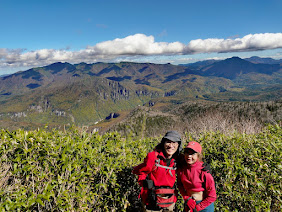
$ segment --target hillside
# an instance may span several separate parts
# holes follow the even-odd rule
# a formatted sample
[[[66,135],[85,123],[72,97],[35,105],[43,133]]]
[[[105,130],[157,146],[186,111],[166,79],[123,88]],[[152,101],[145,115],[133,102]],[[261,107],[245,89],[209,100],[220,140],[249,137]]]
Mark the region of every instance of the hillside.
[[[14,129],[21,127],[28,129],[48,125],[54,127],[77,125],[78,126],[93,126],[104,121],[106,117],[113,113],[119,113],[125,117],[130,111],[139,106],[153,106],[161,112],[165,112],[160,105],[167,107],[178,105],[190,101],[273,101],[281,99],[282,83],[282,77],[281,64],[270,64],[254,63],[234,57],[221,61],[211,61],[203,62],[198,66],[193,67],[181,65],[124,62],[118,63],[71,64],[67,63],[56,63],[43,67],[34,68],[0,78],[0,126],[5,128]]]
[[[227,134],[237,132],[251,134],[260,132],[266,124],[281,124],[282,116],[282,101],[262,102],[224,102],[202,101],[188,101],[182,104],[170,106],[167,105],[160,108],[161,102],[151,107],[139,107],[135,109],[123,119],[107,128],[106,125],[99,124],[94,127],[99,128],[100,132],[112,131],[116,131],[125,136],[129,135],[132,136],[142,138],[164,134],[169,129],[175,129],[182,133],[187,132],[191,133],[195,138],[201,133],[209,131],[215,131]],[[94,128],[89,128],[91,132]]]
[[[250,73],[256,73],[270,75],[274,73],[274,72],[278,72],[281,68],[279,64],[255,64],[242,59],[238,57],[234,57],[221,61],[205,67],[201,69],[204,73],[204,75],[208,76],[212,76],[223,77],[228,79],[232,79],[232,80],[242,75]]]

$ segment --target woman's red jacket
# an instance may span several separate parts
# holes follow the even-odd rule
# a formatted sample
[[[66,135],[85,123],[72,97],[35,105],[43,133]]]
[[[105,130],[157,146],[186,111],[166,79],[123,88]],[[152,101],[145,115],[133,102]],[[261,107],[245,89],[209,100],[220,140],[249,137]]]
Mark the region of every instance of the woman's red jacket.
[[[160,159],[160,165],[167,166],[166,162],[166,158],[161,150],[155,150],[155,151],[148,153],[147,157],[145,158],[143,163],[133,168],[133,174],[139,175],[138,176],[138,181],[141,187],[143,184],[143,179],[144,181],[147,177],[153,181],[155,186],[158,187],[168,187],[173,188],[176,180],[176,170],[170,170],[160,167],[156,167],[155,164],[157,159]],[[148,198],[148,189],[144,187],[142,187],[139,197],[141,196],[142,201],[146,204],[148,204],[149,203]],[[175,167],[176,163],[174,158],[172,158],[169,167]],[[175,195],[174,202],[176,202],[177,198],[177,192],[175,189]]]

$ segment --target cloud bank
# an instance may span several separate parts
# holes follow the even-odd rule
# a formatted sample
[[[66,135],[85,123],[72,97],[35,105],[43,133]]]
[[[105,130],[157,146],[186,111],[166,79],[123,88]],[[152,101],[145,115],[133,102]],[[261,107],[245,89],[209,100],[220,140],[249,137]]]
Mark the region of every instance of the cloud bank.
[[[112,62],[124,57],[136,57],[160,55],[170,56],[173,55],[188,55],[204,53],[218,53],[237,52],[258,51],[272,49],[282,48],[282,33],[264,33],[260,34],[250,34],[240,38],[235,38],[221,39],[215,38],[191,40],[187,45],[179,42],[174,42],[170,43],[164,42],[156,42],[153,36],[147,36],[143,34],[136,34],[123,38],[119,38],[112,40],[99,43],[94,46],[89,46],[84,49],[77,51],[64,50],[46,49],[42,49],[34,51],[27,51],[24,49],[0,49],[0,67],[28,67],[41,66],[56,62],[62,62],[77,63],[84,62],[88,63],[101,62]]]

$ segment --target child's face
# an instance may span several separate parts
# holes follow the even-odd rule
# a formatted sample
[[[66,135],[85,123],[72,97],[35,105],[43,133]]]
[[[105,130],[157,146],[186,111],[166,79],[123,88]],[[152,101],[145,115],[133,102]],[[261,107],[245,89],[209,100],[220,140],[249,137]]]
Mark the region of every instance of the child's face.
[[[184,153],[185,159],[187,163],[188,164],[192,165],[193,164],[198,160],[198,153],[191,149],[186,149]]]

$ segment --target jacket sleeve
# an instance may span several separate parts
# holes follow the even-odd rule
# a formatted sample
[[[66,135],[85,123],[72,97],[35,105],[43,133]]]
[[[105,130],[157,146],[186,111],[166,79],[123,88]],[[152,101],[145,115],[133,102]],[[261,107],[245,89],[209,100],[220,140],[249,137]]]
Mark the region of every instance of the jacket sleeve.
[[[215,183],[213,178],[211,174],[206,172],[203,173],[205,173],[204,176],[205,180],[204,187],[205,188],[204,195],[204,199],[198,204],[196,206],[197,211],[200,211],[207,207],[213,202],[215,202],[217,197],[216,194]]]
[[[181,181],[180,174],[181,176],[180,172],[177,172],[177,185],[181,195],[182,195],[182,196],[184,200],[184,201],[188,199],[190,196],[189,197]]]
[[[148,174],[151,173],[155,163],[156,155],[155,157],[155,152],[150,152],[146,157],[144,160],[144,162],[133,168],[133,172],[131,173],[138,175],[138,181],[141,186],[142,186],[142,181],[145,180]]]

